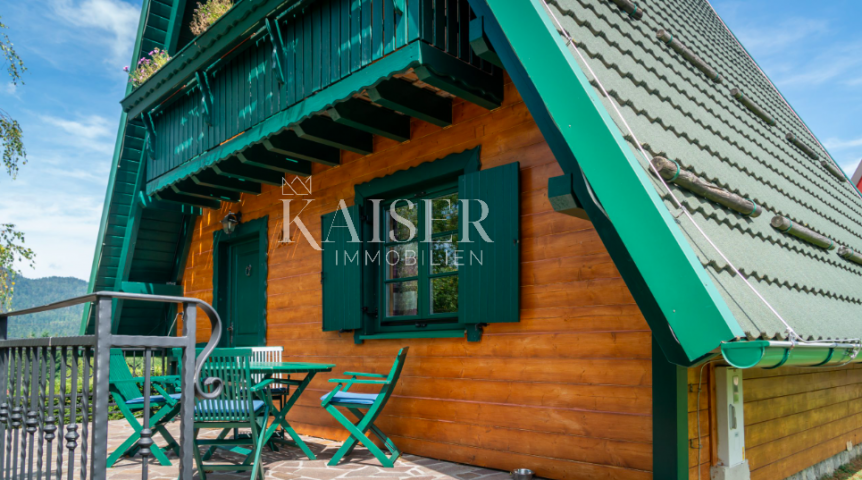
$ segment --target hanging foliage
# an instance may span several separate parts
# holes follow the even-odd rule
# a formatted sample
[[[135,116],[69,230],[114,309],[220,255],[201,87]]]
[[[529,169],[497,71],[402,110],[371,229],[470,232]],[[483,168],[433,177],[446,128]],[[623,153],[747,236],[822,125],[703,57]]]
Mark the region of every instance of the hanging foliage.
[[[167,52],[154,47],[154,51],[149,52],[148,57],[142,57],[133,71],[129,74],[131,82],[135,88],[139,87],[169,61],[170,57]],[[129,72],[129,67],[124,67],[124,71]]]
[[[194,11],[193,19],[190,28],[193,34],[197,36],[201,34],[205,31],[233,6],[233,0],[208,0],[203,3],[198,2],[197,7]]]

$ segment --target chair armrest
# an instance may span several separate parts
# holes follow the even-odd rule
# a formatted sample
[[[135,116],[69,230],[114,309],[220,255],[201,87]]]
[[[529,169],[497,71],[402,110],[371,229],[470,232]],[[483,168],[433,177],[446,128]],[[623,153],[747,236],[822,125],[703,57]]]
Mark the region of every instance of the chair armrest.
[[[372,380],[350,379],[331,379],[327,381],[331,383],[348,384],[363,384],[382,385],[386,385],[390,383],[389,381],[385,380]]]
[[[387,375],[377,374],[373,373],[353,372],[344,372],[344,375],[349,376],[358,377],[356,376],[362,377],[383,378],[387,378]]]
[[[250,391],[252,392],[256,392],[264,389],[269,387],[270,385],[274,383],[273,379],[266,379],[258,383],[252,387],[251,387]]]

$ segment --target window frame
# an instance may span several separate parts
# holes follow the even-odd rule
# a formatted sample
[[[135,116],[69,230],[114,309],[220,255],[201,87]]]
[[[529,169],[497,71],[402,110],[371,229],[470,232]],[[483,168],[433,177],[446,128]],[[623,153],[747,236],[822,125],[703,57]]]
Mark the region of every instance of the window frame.
[[[458,180],[461,176],[480,171],[480,146],[456,153],[404,170],[354,186],[355,204],[360,206],[362,220],[359,234],[362,241],[361,258],[373,258],[376,253],[384,257],[388,236],[385,224],[385,211],[384,206],[400,198],[427,198],[435,192],[458,193]],[[448,313],[435,317],[418,315],[403,319],[414,323],[402,325],[383,325],[386,311],[382,285],[385,259],[381,258],[379,264],[362,262],[361,274],[363,315],[360,328],[354,331],[356,344],[371,339],[396,338],[463,338],[469,326],[463,321],[462,303],[460,298],[456,322],[436,323],[420,322],[426,319],[454,318]],[[374,216],[372,199],[381,199],[379,218],[383,243],[375,244],[368,241],[373,237],[373,220]],[[417,216],[420,232],[424,225],[424,219]],[[461,236],[461,222],[459,221],[457,237]],[[417,322],[427,324],[423,327],[415,326]],[[423,238],[417,233],[418,241]],[[420,196],[416,192],[426,192]],[[461,274],[459,269],[459,284]]]
[[[376,329],[382,332],[398,332],[420,330],[431,331],[460,329],[466,329],[466,325],[461,321],[460,308],[454,312],[432,313],[431,308],[432,297],[431,290],[433,279],[446,277],[459,276],[460,271],[436,273],[431,273],[431,245],[422,241],[425,237],[425,217],[428,213],[422,200],[431,199],[458,193],[457,180],[411,195],[403,195],[381,202],[379,215],[381,219],[380,232],[383,250],[379,267],[380,272],[377,287],[380,294]],[[388,213],[390,205],[402,199],[413,201],[417,209],[417,221],[418,225],[416,237],[409,241],[390,241],[388,234]],[[417,276],[394,279],[386,278],[388,247],[401,244],[409,244],[414,242],[418,245],[417,260]],[[388,316],[388,297],[386,285],[413,280],[417,282],[417,315]],[[431,234],[431,239],[454,235],[460,237],[460,205],[457,205],[459,221],[456,229]],[[406,322],[402,325],[392,325],[393,322]],[[417,324],[426,325],[420,328]]]

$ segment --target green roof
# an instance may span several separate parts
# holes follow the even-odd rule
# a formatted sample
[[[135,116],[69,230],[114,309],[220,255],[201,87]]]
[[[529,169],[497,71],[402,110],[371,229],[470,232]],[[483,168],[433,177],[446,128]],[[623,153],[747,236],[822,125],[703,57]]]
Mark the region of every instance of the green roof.
[[[693,220],[802,339],[833,339],[862,338],[862,323],[855,316],[862,314],[862,267],[839,256],[836,249],[825,250],[771,227],[772,216],[782,215],[852,249],[862,252],[862,198],[847,178],[835,178],[819,160],[835,163],[705,0],[666,0],[637,3],[646,12],[637,20],[613,2],[598,0],[549,0],[550,9],[575,42],[594,73],[613,99],[649,158],[645,158],[579,58],[574,55],[644,170],[649,171],[650,157],[663,156],[676,161],[683,168],[724,189],[751,200],[765,211],[757,218],[745,216],[670,183],[670,189],[692,214]],[[758,296],[751,290],[676,205],[657,176],[649,172],[650,179],[720,293],[737,323],[749,338],[787,338],[786,327]],[[668,32],[722,76],[720,83],[710,78],[656,35],[660,29]],[[771,127],[730,93],[736,87],[776,121]],[[814,161],[787,138],[789,132],[819,155]],[[673,283],[673,271],[666,280]]]

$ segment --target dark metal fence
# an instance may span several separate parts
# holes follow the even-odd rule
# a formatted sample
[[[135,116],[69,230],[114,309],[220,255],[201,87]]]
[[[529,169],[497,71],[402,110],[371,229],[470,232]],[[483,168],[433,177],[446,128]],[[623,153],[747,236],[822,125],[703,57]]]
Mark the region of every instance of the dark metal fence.
[[[40,307],[0,314],[0,480],[24,479],[29,480],[105,480],[108,454],[108,428],[110,353],[112,348],[141,350],[143,356],[144,400],[141,439],[138,444],[142,458],[141,479],[147,480],[152,433],[150,422],[151,365],[153,353],[169,348],[183,348],[181,361],[180,438],[179,478],[191,480],[193,464],[193,411],[195,398],[215,398],[221,390],[222,380],[213,378],[203,379],[209,393],[201,388],[200,371],[203,363],[219,340],[221,328],[219,316],[209,304],[193,298],[106,292],[99,292]],[[183,304],[183,331],[178,337],[117,335],[112,333],[112,299],[120,299]],[[7,339],[8,317],[62,308],[89,302],[94,302],[96,324],[95,335],[26,339]],[[196,308],[205,312],[212,326],[212,334],[201,355],[195,360]]]

